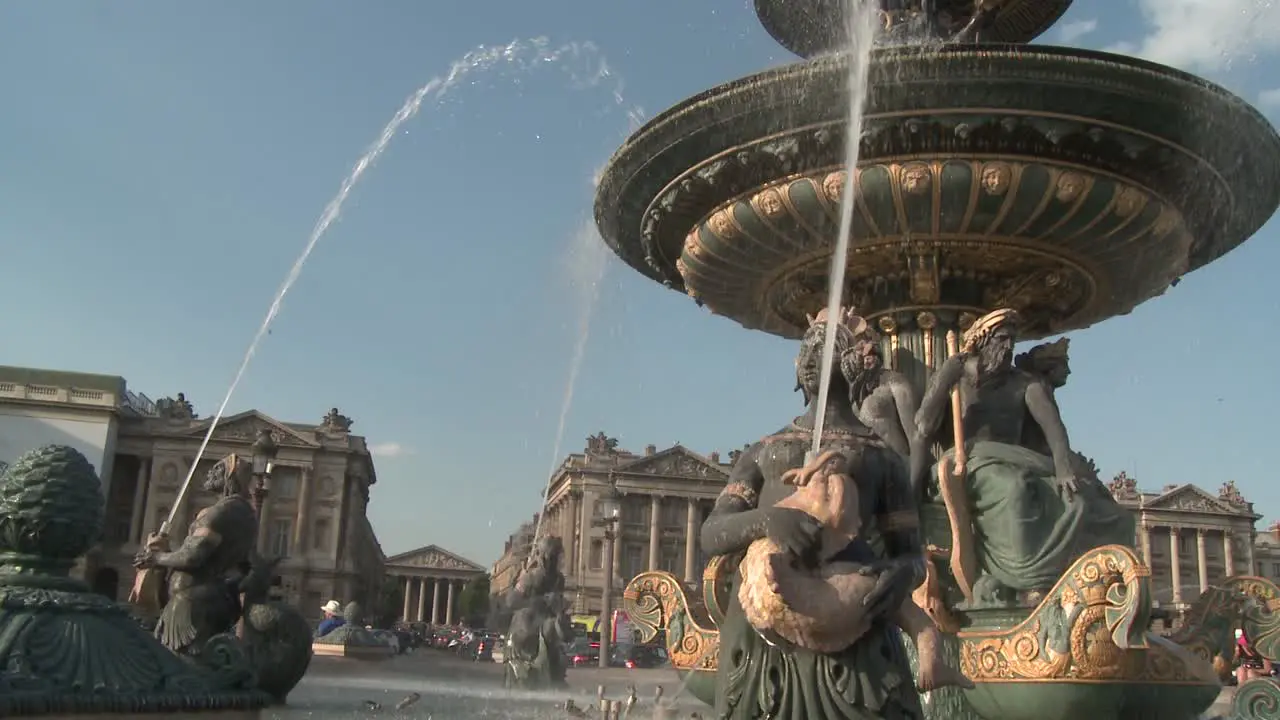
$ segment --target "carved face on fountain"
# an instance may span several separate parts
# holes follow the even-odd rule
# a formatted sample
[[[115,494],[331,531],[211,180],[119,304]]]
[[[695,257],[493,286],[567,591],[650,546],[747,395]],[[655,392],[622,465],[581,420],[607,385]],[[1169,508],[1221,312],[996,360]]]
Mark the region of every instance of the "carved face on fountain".
[[[803,393],[806,406],[818,395],[820,383],[822,358],[827,328],[827,313],[825,309],[815,317],[810,318],[810,326],[802,338],[796,362],[797,383],[795,389]],[[837,324],[834,339],[834,357],[837,362],[854,346],[856,339],[854,331],[842,319]],[[837,371],[838,367],[833,362],[832,375],[838,377]]]
[[[1011,328],[1007,326],[997,326],[984,338],[979,340],[976,347],[979,361],[979,377],[986,377],[1003,373],[1012,367],[1015,338]]]
[[[1064,337],[1052,343],[1040,344],[1015,358],[1015,364],[1025,371],[1042,376],[1054,389],[1064,387],[1071,373],[1068,353],[1069,339]]]

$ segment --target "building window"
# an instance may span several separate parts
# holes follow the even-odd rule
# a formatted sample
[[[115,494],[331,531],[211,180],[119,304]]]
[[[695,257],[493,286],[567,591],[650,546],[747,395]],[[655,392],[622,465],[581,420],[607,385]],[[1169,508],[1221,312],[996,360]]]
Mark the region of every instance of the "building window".
[[[682,552],[678,545],[670,544],[664,544],[660,550],[660,569],[673,574],[678,575],[683,572],[682,561]]]
[[[269,552],[275,557],[286,557],[289,555],[292,526],[292,522],[287,519],[276,519],[272,521],[269,536]]]
[[[1280,578],[1280,563],[1272,563],[1272,574],[1271,574],[1273,578]]]
[[[593,539],[591,542],[589,556],[589,569],[594,570],[601,570],[603,567],[603,541],[599,539]]]
[[[317,551],[327,552],[330,544],[331,521],[327,518],[321,518],[316,520],[314,529],[313,544],[313,549]]]
[[[645,570],[646,561],[644,548],[637,544],[630,544],[625,547],[626,566],[621,569],[621,574],[625,580],[629,580]]]
[[[682,503],[667,502],[662,505],[661,511],[662,525],[669,527],[676,527],[680,526],[684,523],[686,511]]]
[[[270,483],[270,493],[281,498],[293,498],[297,496],[298,477],[299,469],[292,467],[274,469]]]

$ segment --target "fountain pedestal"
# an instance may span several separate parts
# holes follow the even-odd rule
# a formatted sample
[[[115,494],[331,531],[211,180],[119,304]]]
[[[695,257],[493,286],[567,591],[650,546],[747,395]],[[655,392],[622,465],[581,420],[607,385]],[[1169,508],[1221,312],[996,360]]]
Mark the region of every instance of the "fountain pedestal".
[[[0,717],[45,716],[132,717],[154,714],[170,717],[198,713],[199,717],[236,718],[256,717],[271,697],[255,688],[255,675],[234,636],[218,636],[198,663],[181,660],[140,627],[125,607],[90,591],[86,585],[67,576],[70,568],[99,538],[103,521],[103,499],[100,482],[90,462],[77,451],[66,446],[47,446],[25,454],[0,476],[0,669]]]

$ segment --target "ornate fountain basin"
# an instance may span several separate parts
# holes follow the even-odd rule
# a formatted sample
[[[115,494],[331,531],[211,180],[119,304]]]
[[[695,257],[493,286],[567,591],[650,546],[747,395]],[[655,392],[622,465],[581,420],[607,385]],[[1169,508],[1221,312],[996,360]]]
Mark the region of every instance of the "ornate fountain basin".
[[[1280,204],[1280,137],[1264,117],[1237,96],[1191,75],[1133,58],[1066,48],[997,45],[924,52],[914,48],[875,51],[857,170],[851,180],[842,167],[847,127],[847,58],[826,57],[757,74],[704,92],[658,116],[634,134],[613,157],[599,184],[595,216],[606,243],[630,266],[747,327],[795,339],[808,326],[805,317],[826,304],[828,264],[837,231],[840,189],[850,180],[858,184],[845,296],[868,317],[892,308],[1017,309],[1024,318],[1023,340],[1084,327],[1134,308],[1181,277],[1229,252],[1255,232]]]
[[[1149,573],[1129,548],[1114,545],[1094,548],[1076,561],[1035,609],[959,613],[964,628],[953,643],[954,661],[978,686],[962,695],[966,716],[991,720],[1064,720],[1083,717],[1099,720],[1138,717],[1193,720],[1212,704],[1222,689],[1208,656],[1146,632],[1150,620]],[[688,682],[691,693],[708,703],[713,701],[719,637],[716,627],[726,608],[734,558],[716,558],[706,570],[700,594],[684,586],[668,572],[646,572],[633,579],[624,592],[624,604],[643,641],[652,640],[663,629],[672,663],[680,672],[697,674]]]

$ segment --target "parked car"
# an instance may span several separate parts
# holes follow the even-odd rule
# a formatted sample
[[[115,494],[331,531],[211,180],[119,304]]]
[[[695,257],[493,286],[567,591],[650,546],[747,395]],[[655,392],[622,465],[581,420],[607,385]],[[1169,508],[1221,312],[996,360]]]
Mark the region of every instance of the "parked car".
[[[587,666],[599,663],[599,643],[585,638],[581,638],[571,643],[566,653],[566,664],[572,667]]]
[[[647,669],[663,667],[667,664],[668,660],[666,649],[659,646],[646,644],[622,646],[612,650],[609,664],[613,667],[623,667],[631,669]]]

